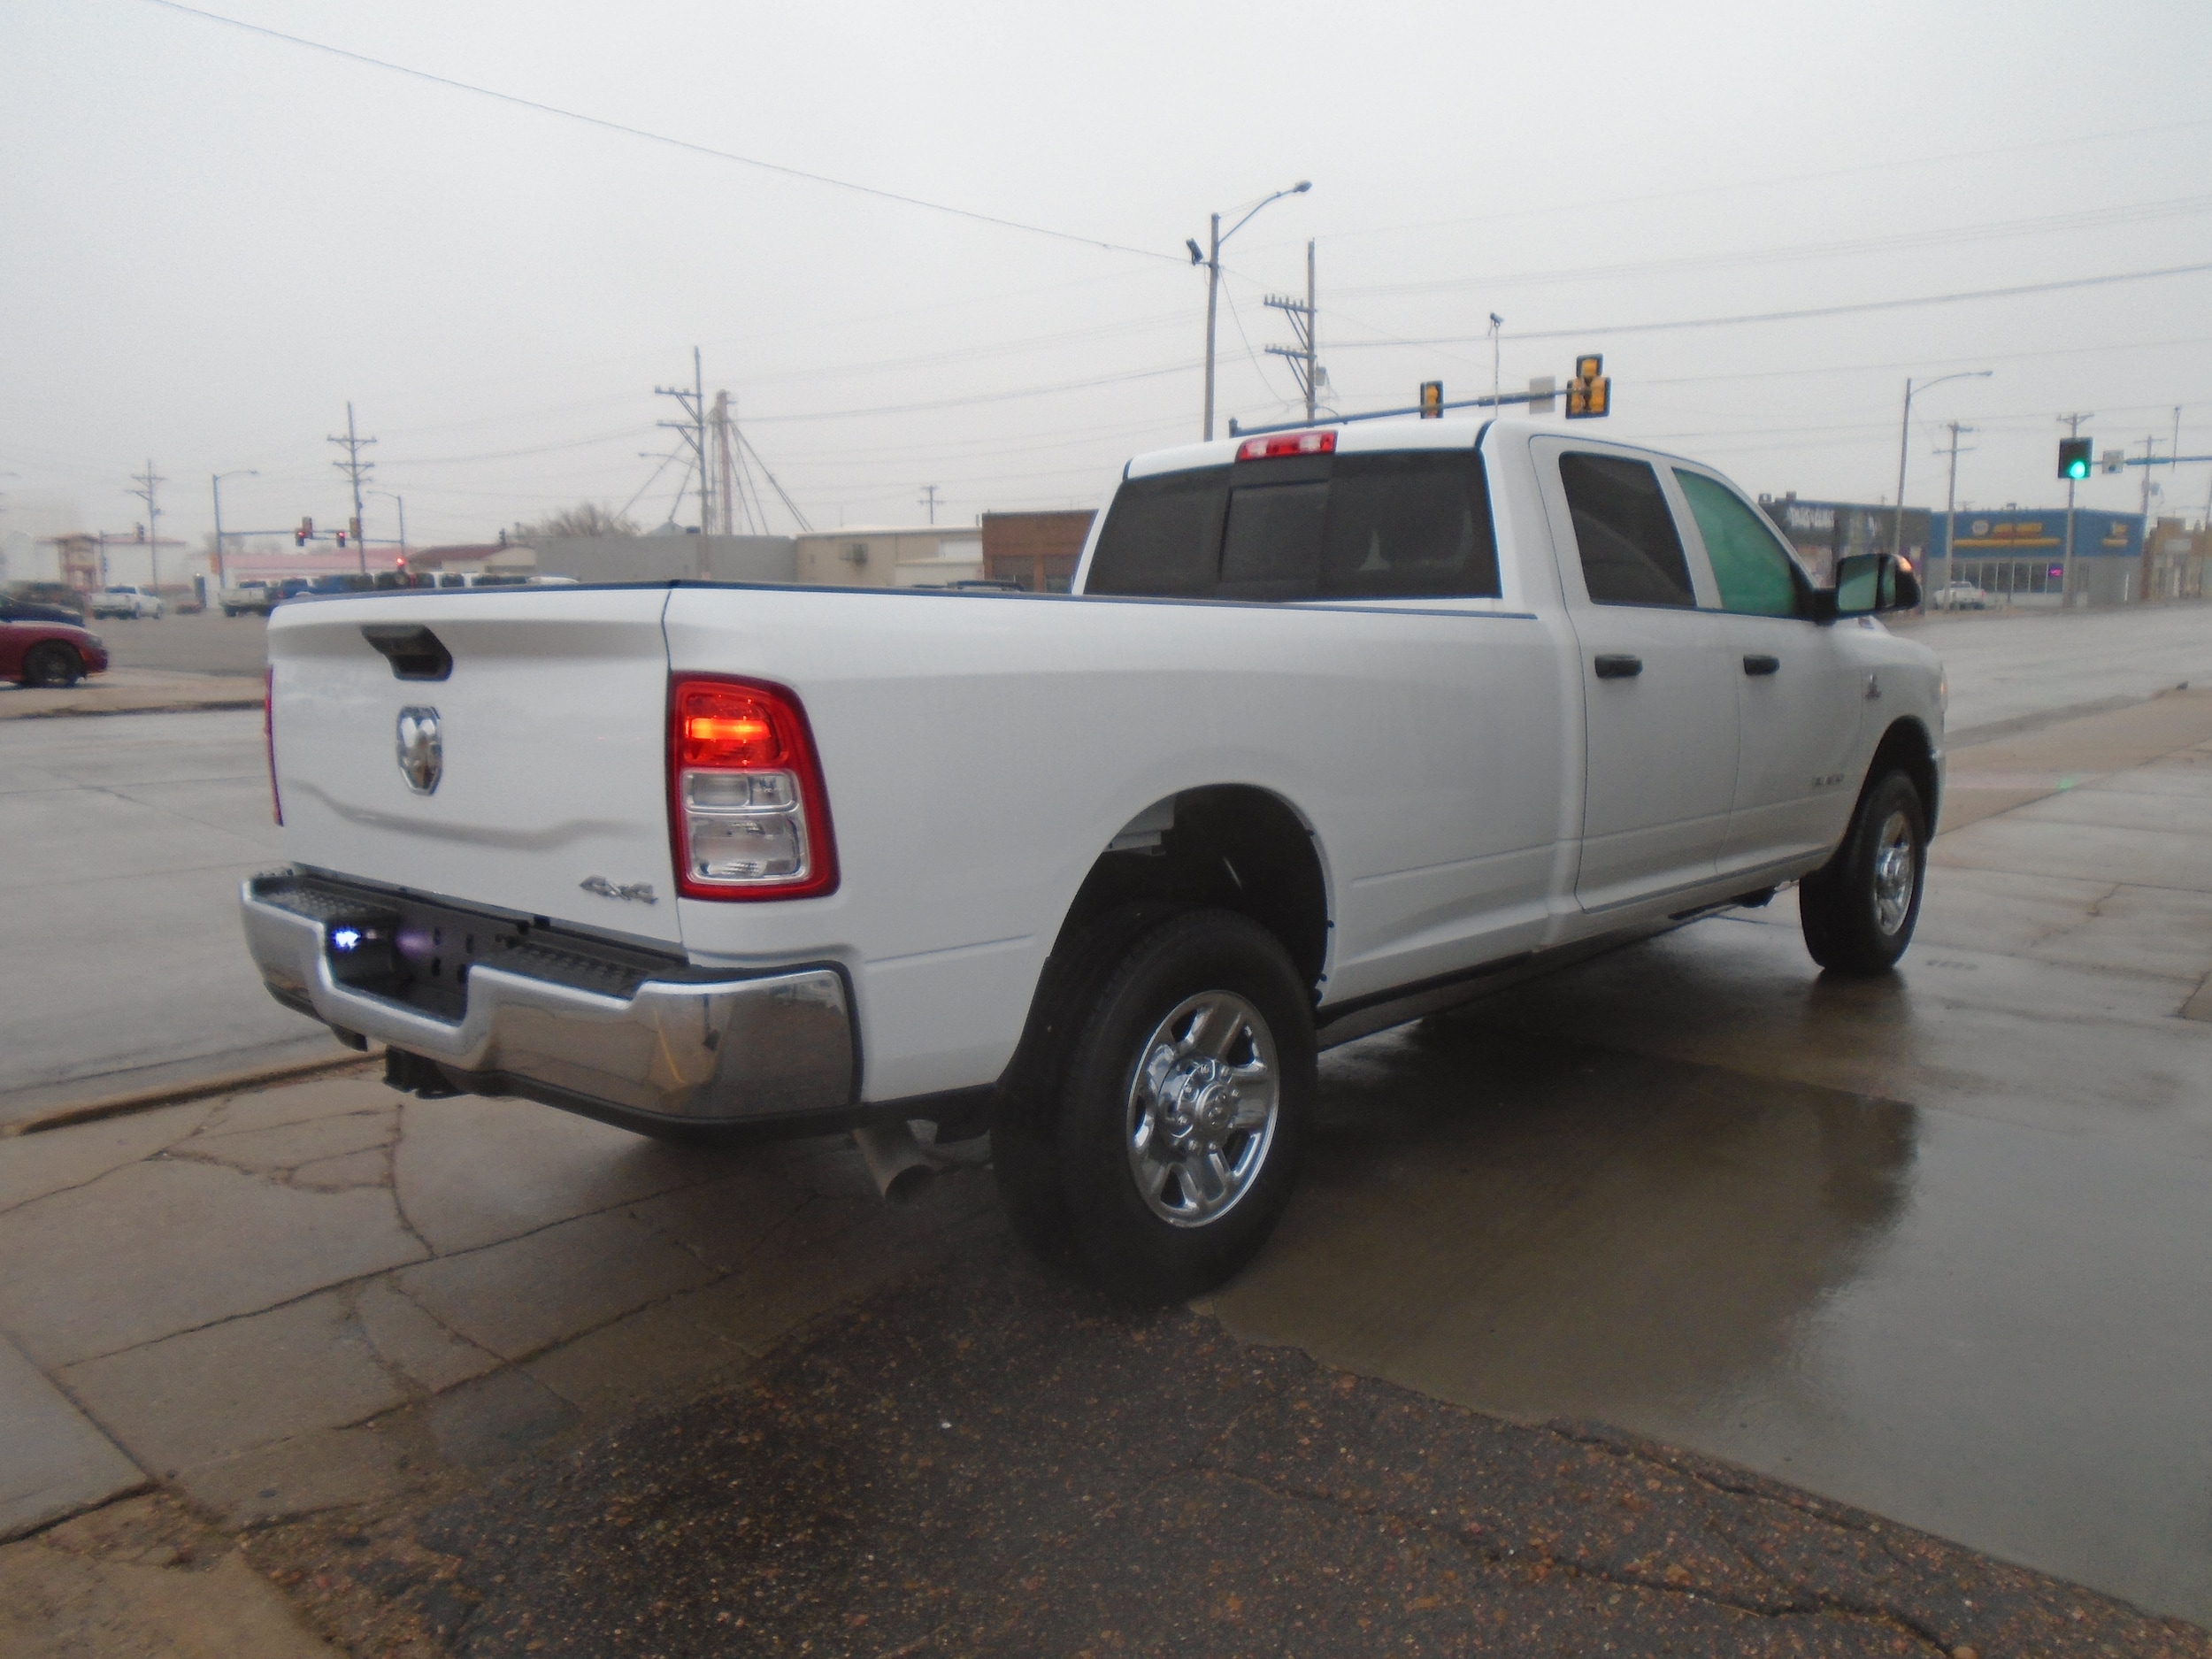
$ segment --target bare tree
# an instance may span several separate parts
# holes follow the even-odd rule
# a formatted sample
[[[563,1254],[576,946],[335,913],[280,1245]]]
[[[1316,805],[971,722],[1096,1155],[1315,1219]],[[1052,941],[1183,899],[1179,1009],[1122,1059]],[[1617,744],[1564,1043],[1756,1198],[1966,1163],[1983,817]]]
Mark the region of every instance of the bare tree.
[[[554,511],[529,523],[517,522],[510,539],[526,544],[535,541],[558,538],[634,537],[640,534],[639,526],[627,518],[600,503],[583,502],[574,507]]]

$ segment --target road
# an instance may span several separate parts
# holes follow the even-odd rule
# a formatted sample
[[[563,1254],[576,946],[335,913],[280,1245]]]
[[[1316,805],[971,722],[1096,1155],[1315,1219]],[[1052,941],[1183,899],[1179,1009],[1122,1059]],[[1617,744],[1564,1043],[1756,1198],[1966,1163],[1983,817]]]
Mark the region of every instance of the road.
[[[1948,668],[1951,695],[1949,723],[1955,738],[2035,718],[2054,710],[2139,698],[2185,681],[2198,687],[2212,684],[2212,605],[2188,603],[2138,611],[1972,612],[1919,618],[1899,628],[1938,652]]]
[[[259,675],[265,662],[265,619],[256,615],[228,618],[217,611],[196,615],[170,615],[157,620],[104,619],[94,626],[110,648],[112,661],[117,667],[227,675]]]
[[[332,1041],[270,1000],[242,954],[234,895],[243,878],[280,862],[257,714],[231,711],[19,720],[0,723],[0,833],[10,854],[0,868],[0,1123],[56,1105],[241,1068],[337,1054]]]

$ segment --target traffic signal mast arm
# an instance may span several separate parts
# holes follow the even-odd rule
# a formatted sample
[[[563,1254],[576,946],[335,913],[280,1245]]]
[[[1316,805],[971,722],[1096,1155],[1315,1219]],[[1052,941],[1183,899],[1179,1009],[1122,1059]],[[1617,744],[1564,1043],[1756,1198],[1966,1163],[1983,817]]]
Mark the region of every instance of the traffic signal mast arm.
[[[1558,394],[1548,380],[1526,391],[1448,401],[1443,398],[1440,380],[1422,383],[1421,401],[1412,405],[1332,417],[1326,425],[1408,416],[1433,418],[1451,410],[1549,403]],[[1569,382],[1567,416],[1571,419],[1600,418],[1609,413],[1609,378],[1601,374],[1602,357],[1594,355],[1577,358],[1577,377]],[[1299,421],[1258,426],[1241,425],[1233,417],[1228,426],[1230,436],[1255,435],[1299,429],[1316,423]],[[1584,407],[1577,411],[1578,388],[1583,388]],[[1594,365],[1587,377],[1582,372],[1584,365]],[[1594,381],[1594,395],[1584,382]]]

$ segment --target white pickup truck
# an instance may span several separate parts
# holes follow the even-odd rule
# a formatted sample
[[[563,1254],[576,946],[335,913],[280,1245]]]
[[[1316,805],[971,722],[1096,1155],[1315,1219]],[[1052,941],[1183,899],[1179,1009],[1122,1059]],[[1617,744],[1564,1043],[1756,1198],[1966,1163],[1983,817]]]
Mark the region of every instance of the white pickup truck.
[[[1000,1189],[1025,1239],[1127,1294],[1174,1297],[1220,1281],[1258,1249],[1286,1204],[1314,1108],[1317,1049],[1466,998],[1489,976],[1799,884],[1807,945],[1834,972],[1885,972],[1910,940],[1941,787],[1945,687],[1937,661],[1874,617],[1917,600],[1915,579],[1885,555],[1844,560],[1836,589],[1816,589],[1751,502],[1699,464],[1530,424],[1440,420],[1345,425],[1172,449],[1127,464],[1065,595],[713,585],[376,593],[279,609],[269,628],[271,771],[291,868],[249,881],[242,897],[249,944],[273,995],[357,1045],[380,1040],[394,1084],[426,1094],[515,1094],[675,1139],[937,1123],[941,1141],[989,1130]]]

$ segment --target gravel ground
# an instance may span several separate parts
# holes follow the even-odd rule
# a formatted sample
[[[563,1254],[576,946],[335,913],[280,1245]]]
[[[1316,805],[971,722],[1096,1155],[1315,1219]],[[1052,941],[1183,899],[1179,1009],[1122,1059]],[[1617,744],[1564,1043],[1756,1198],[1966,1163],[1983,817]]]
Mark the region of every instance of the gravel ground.
[[[1046,1279],[1007,1243],[992,1242],[818,1329],[737,1388],[649,1419],[422,1513],[326,1517],[260,1536],[253,1557],[355,1652],[463,1655],[1393,1654],[2212,1655],[2207,1633],[1737,1471],[1588,1425],[1512,1425],[1231,1338],[1201,1312],[1129,1315]]]

